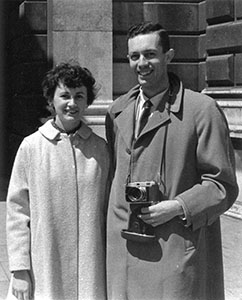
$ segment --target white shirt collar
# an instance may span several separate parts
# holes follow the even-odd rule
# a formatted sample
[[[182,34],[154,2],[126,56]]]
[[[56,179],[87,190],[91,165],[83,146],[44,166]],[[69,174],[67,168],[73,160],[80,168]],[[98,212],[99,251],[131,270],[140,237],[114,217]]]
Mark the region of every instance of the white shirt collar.
[[[150,98],[147,97],[144,93],[142,89],[142,87],[140,87],[140,90],[137,103],[136,110],[136,117],[139,118],[139,116],[142,110],[144,104],[146,100],[150,100],[152,104],[151,111],[151,113],[155,111],[158,106],[160,102],[165,94],[167,92],[168,88],[163,91],[160,93]]]

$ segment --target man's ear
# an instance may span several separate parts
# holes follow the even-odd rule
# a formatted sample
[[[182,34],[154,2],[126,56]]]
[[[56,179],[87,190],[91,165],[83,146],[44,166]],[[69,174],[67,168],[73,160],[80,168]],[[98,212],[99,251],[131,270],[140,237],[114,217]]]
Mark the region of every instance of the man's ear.
[[[165,54],[166,56],[166,60],[167,64],[169,64],[173,58],[175,54],[174,49],[170,48]]]

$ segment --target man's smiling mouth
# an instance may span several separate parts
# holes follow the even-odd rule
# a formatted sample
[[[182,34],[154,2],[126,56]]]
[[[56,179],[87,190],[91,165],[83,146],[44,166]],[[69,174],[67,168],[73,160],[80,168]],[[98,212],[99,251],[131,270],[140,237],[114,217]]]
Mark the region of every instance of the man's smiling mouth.
[[[146,76],[150,75],[153,71],[154,70],[149,70],[145,71],[138,71],[138,75],[143,77]]]

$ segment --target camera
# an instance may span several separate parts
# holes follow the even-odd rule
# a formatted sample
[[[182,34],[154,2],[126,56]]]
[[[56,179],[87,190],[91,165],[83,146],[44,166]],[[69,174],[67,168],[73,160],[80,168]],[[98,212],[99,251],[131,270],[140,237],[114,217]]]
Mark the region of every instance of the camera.
[[[132,182],[127,184],[125,190],[125,196],[126,200],[129,204],[130,211],[129,218],[128,229],[123,229],[121,232],[121,236],[126,239],[141,242],[147,242],[152,241],[156,239],[153,226],[146,223],[139,218],[138,215],[142,214],[141,209],[159,202],[162,200],[162,193],[160,192],[158,184],[154,181],[148,181],[144,182]]]
[[[126,197],[126,201],[132,203],[141,204],[148,203],[152,204],[153,203],[159,202],[158,200],[157,202],[160,193],[158,185],[155,181],[149,181],[145,182],[139,182],[127,183],[125,193]]]

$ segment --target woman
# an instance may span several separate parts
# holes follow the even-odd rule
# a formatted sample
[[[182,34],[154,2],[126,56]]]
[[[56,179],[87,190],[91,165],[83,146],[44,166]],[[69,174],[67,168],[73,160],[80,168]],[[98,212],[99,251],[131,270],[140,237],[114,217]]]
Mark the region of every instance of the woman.
[[[18,299],[39,299],[43,300],[80,299],[106,299],[105,282],[105,223],[108,182],[109,159],[105,141],[97,135],[81,120],[85,110],[93,101],[95,97],[95,81],[90,71],[76,64],[62,63],[48,72],[43,82],[44,95],[55,112],[55,117],[49,120],[34,133],[23,140],[15,159],[10,182],[7,200],[7,235],[10,271],[13,272],[11,293]]]

